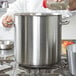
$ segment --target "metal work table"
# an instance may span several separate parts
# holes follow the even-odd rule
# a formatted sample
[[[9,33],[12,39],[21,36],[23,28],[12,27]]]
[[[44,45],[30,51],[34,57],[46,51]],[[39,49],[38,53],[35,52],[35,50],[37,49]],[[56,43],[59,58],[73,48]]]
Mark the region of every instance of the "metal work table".
[[[8,74],[8,75],[4,75],[4,76],[8,76],[9,75],[9,76],[72,76],[69,72],[68,70],[68,65],[66,63],[65,64],[63,63],[64,62],[64,59],[62,63],[62,68],[59,68],[58,67],[56,68],[55,66],[54,69],[48,69],[48,70],[46,70],[45,71],[43,70],[41,71],[41,70],[35,69],[35,70],[29,70],[29,72],[28,71],[27,69],[19,69],[18,67],[16,70],[15,68],[11,68],[11,66],[10,65],[6,66],[6,69],[7,71],[6,72],[3,71],[4,72],[4,74]],[[14,49],[11,50],[0,50],[0,56],[4,56],[5,57],[5,56],[12,55],[14,54]],[[42,73],[45,73],[44,75],[42,75]],[[1,64],[3,66],[4,64]],[[9,70],[7,70],[9,68]],[[17,73],[16,75],[15,73]],[[7,65],[7,62],[6,65]],[[14,66],[14,63],[13,66]],[[1,69],[0,70],[1,71]],[[29,72],[31,72],[29,73]],[[52,73],[50,74],[50,73]],[[15,62],[14,62],[15,63]],[[10,64],[10,63],[9,63]],[[4,67],[5,67],[5,66]],[[5,69],[4,69],[5,70]],[[0,72],[1,73],[1,72]]]

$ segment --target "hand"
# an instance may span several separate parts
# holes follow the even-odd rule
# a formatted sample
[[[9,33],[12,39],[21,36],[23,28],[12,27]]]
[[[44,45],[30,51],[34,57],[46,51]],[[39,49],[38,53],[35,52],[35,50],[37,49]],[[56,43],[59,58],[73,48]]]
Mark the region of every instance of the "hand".
[[[3,18],[2,23],[4,27],[11,27],[13,22],[13,20],[12,16],[7,16]]]
[[[69,10],[76,10],[76,0],[69,0]]]
[[[76,0],[69,0],[69,10],[76,10]],[[62,0],[55,0],[58,1],[64,1]]]

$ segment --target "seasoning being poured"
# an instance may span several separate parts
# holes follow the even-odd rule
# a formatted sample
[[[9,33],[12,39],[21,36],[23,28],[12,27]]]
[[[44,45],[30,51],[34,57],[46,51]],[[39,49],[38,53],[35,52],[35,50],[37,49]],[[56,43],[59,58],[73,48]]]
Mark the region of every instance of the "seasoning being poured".
[[[51,0],[47,0],[46,4],[49,9],[54,10],[64,10],[68,9],[69,5],[68,7],[68,4],[69,3],[68,0],[60,0],[62,1],[56,0],[58,1]]]

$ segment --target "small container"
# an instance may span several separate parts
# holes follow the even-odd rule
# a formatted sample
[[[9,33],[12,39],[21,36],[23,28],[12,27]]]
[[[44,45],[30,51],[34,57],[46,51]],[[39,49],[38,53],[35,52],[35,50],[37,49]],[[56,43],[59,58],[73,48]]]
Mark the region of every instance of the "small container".
[[[14,42],[9,40],[0,40],[0,50],[8,50],[13,48],[14,46]]]
[[[72,75],[76,75],[76,44],[72,44],[72,45],[67,46],[67,50],[68,58],[69,70]]]

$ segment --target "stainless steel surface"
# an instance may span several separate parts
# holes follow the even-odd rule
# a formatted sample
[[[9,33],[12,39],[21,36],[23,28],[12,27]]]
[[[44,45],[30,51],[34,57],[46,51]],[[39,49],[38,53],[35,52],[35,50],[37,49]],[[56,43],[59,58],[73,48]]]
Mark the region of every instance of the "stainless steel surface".
[[[54,69],[26,69],[22,70],[18,68],[17,68],[13,74],[15,75],[12,75],[12,72],[14,69],[11,71],[10,71],[6,73],[11,75],[9,76],[53,76],[51,75],[55,76],[57,74],[59,76],[72,76],[69,71],[68,69],[68,65],[67,65],[64,63],[63,62],[62,60],[62,64],[64,65],[61,65],[62,66],[65,65],[65,67],[57,68],[56,66]],[[30,73],[29,70],[30,70],[32,71]],[[60,66],[60,65],[57,65],[59,66]],[[66,60],[65,59],[65,61],[66,61]],[[28,71],[27,71],[27,70],[28,70]]]
[[[68,59],[69,68],[70,72],[72,75],[76,75],[76,44],[71,44],[73,45],[70,45],[67,47]]]
[[[49,72],[50,73],[51,71],[53,71],[53,76],[54,74],[59,74],[59,76],[73,76],[69,73],[69,70],[68,70],[68,65],[65,64],[68,62],[66,60],[64,61],[65,60],[61,61],[62,62],[62,67],[64,65],[64,67],[63,68],[57,68],[57,67],[54,67],[54,69],[42,69],[39,71],[40,72],[40,74],[42,73],[48,73]],[[9,76],[18,76],[18,75],[21,75],[21,76],[23,75],[26,76],[26,74],[29,74],[30,76],[40,76],[35,74],[35,75],[31,75],[29,74],[29,69],[24,69],[24,70],[23,69],[20,69],[18,68],[15,70],[15,68],[12,69],[12,70],[11,69],[7,69],[6,70],[5,69],[3,70],[3,69],[1,69],[1,67],[3,68],[2,66],[4,66],[4,68],[8,68],[8,64],[6,64],[7,66],[5,67],[4,65],[0,65],[1,67],[0,68],[1,69],[0,73],[3,73],[4,75],[3,76],[5,75],[4,73],[8,74]],[[32,73],[33,73],[32,71],[34,70],[34,73],[39,73],[35,71],[40,69],[34,69],[32,70],[32,69],[30,69]],[[14,49],[10,51],[13,54],[12,51],[16,51],[16,49]],[[7,54],[9,52],[9,50],[5,54]],[[14,66],[15,64],[12,64]],[[15,70],[15,73],[14,73],[14,70]],[[23,73],[23,72],[25,72]],[[24,74],[24,73],[26,73]],[[66,61],[66,62],[65,62]],[[28,70],[28,71],[27,71]],[[3,71],[4,71],[4,72]],[[27,72],[28,72],[28,73]],[[17,75],[16,75],[17,74]],[[40,75],[41,76],[41,75]]]
[[[0,76],[9,76],[11,75],[7,74],[2,73],[1,75],[0,73]]]
[[[61,19],[62,21],[61,15],[45,14],[35,13],[37,14],[33,13],[35,14],[29,13],[31,14],[26,13],[28,14],[16,14],[15,17],[16,33],[16,44],[17,58],[17,62],[22,65],[24,66],[28,66],[39,67],[40,65],[40,68],[44,66],[52,66],[54,64],[58,63],[60,61],[60,57],[61,45],[60,46],[61,40]]]
[[[14,46],[14,42],[13,42],[9,40],[0,40],[0,48],[1,50],[4,49],[2,50],[6,49],[4,50],[8,49],[12,49]]]
[[[0,64],[4,65],[2,64],[6,63],[10,63],[14,61],[15,60],[14,53],[14,49],[9,49],[11,50],[0,50]]]
[[[0,76],[3,72],[4,73],[13,69],[13,67],[8,65],[3,64],[5,65],[0,65]]]
[[[49,74],[43,73],[45,74],[40,74],[36,75],[30,74],[26,75],[28,74],[19,74],[16,76],[61,76],[58,74]]]
[[[69,73],[68,66],[69,65],[65,64],[65,62],[68,63],[66,62],[68,61],[65,60],[61,61],[61,63],[63,65],[57,65],[60,66],[65,66],[60,68],[55,67],[54,69],[25,69],[23,70],[24,69],[19,69],[17,66],[16,70],[14,67],[13,69],[6,72],[5,73],[10,75],[11,76],[25,76],[29,75],[30,76],[53,76],[51,75],[55,76],[55,74],[58,74],[60,76],[73,76]],[[28,71],[30,70],[30,72]],[[0,73],[1,73],[1,72],[0,71]],[[3,72],[2,71],[2,73],[3,73]]]
[[[70,21],[65,19],[66,20],[62,20],[62,25],[67,25],[71,22]]]
[[[28,15],[33,16],[45,16],[56,15],[56,16],[61,14],[57,13],[16,13],[15,16],[30,16]]]

